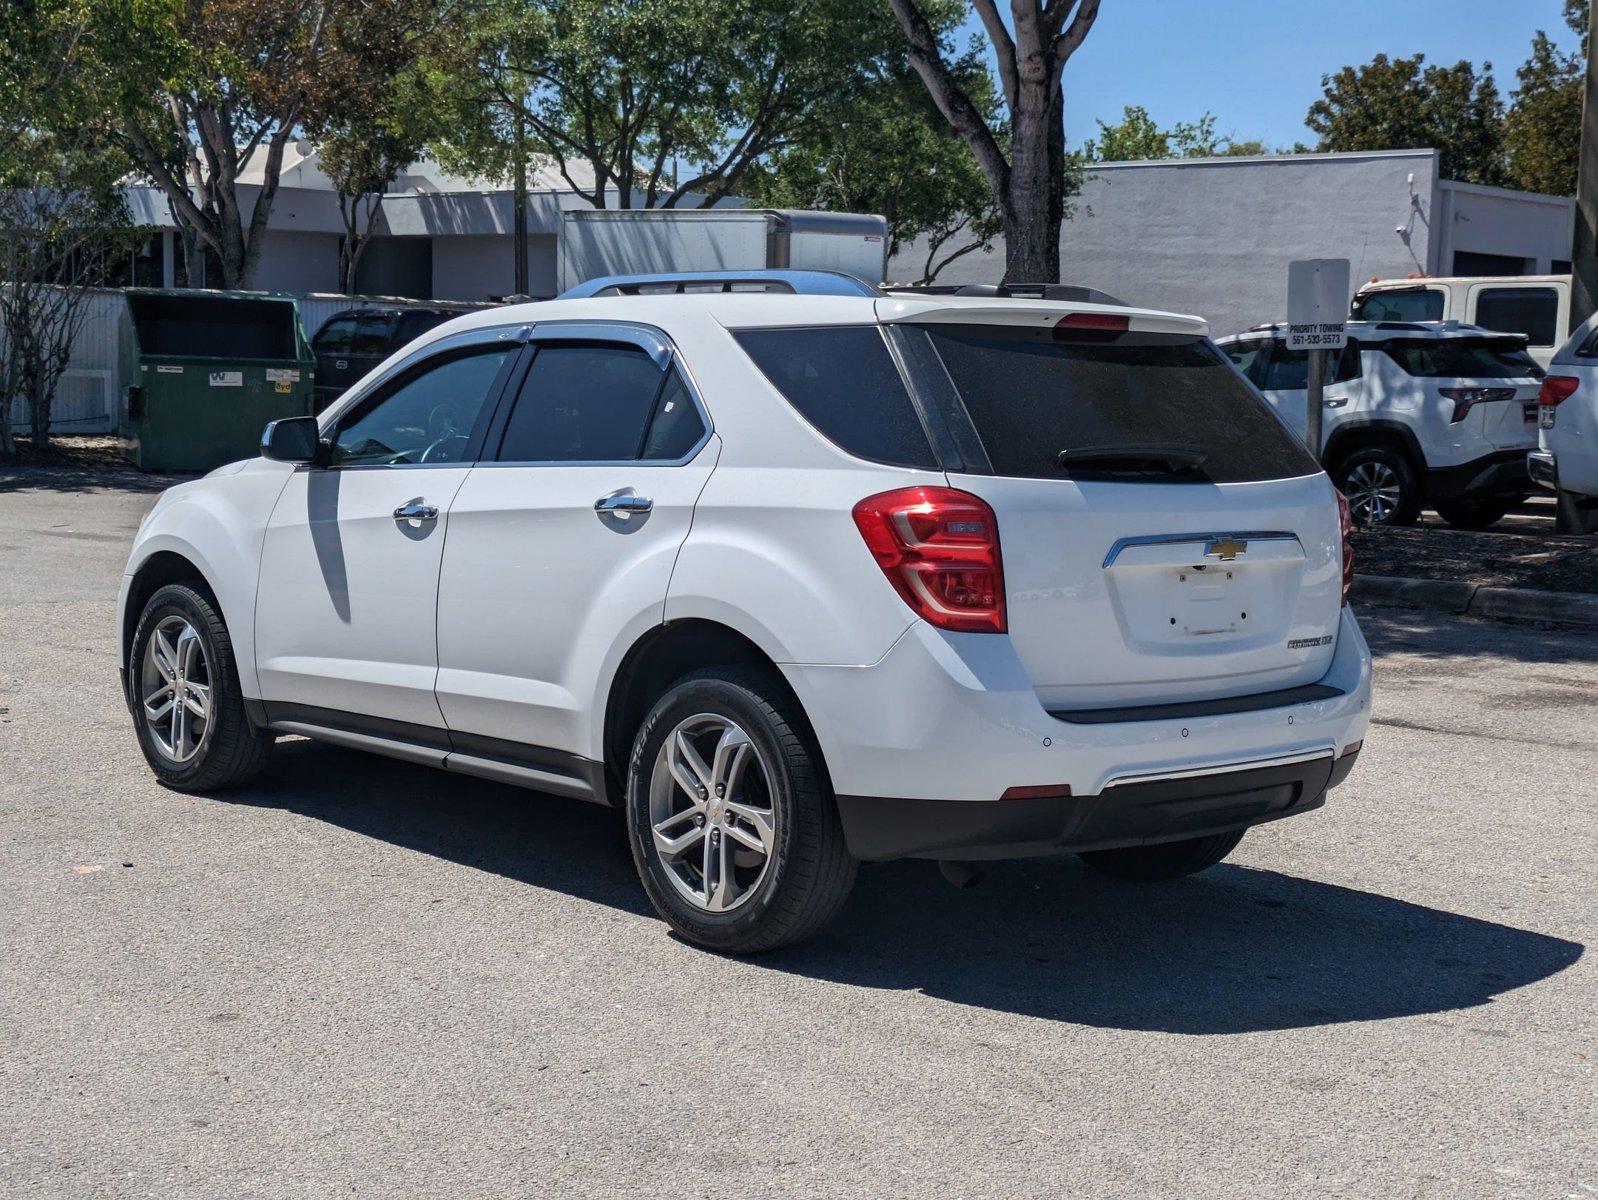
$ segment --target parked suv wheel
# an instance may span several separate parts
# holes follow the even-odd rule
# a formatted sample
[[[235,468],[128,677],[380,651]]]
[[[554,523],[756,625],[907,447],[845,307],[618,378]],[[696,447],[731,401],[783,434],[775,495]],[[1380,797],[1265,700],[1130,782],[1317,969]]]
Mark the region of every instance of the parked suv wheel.
[[[1524,495],[1447,503],[1439,503],[1435,506],[1438,513],[1447,523],[1458,528],[1474,530],[1486,529],[1501,519],[1524,500]]]
[[[1378,445],[1359,449],[1342,459],[1333,475],[1334,483],[1348,500],[1354,522],[1361,525],[1381,524],[1404,525],[1415,523],[1420,513],[1420,488],[1415,472],[1404,454],[1393,447]]]
[[[838,913],[852,886],[858,866],[847,850],[834,801],[817,752],[778,682],[759,671],[726,668],[693,673],[680,680],[653,706],[635,741],[628,769],[627,819],[634,860],[655,909],[683,938],[728,953],[756,953],[812,936]]]
[[[141,750],[160,782],[179,791],[202,791],[236,786],[252,778],[262,766],[274,739],[251,724],[245,711],[230,639],[221,616],[207,599],[191,587],[176,583],[161,588],[146,603],[132,639],[128,668],[128,690]]]
[[[1239,830],[1193,839],[1152,845],[1084,852],[1078,857],[1096,869],[1121,878],[1142,881],[1171,880],[1201,871],[1219,863],[1241,842],[1244,831]]]

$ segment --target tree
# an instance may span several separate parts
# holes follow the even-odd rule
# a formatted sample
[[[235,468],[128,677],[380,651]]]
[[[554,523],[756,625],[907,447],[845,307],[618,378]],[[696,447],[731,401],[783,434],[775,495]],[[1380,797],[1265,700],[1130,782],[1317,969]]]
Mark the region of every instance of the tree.
[[[737,192],[747,174],[763,157],[786,149],[870,80],[873,47],[882,43],[883,14],[856,0],[494,0],[466,39],[467,64],[441,73],[438,85],[451,100],[451,136],[436,148],[450,165],[499,178],[509,175],[522,149],[549,159],[574,191],[595,207],[674,207],[692,196],[709,205]]]
[[[0,14],[0,43],[8,48],[0,63],[0,460],[15,456],[11,414],[17,398],[25,402],[34,446],[43,448],[50,439],[53,400],[88,312],[89,289],[104,282],[111,262],[130,251],[135,240],[118,185],[128,164],[90,118],[98,100],[90,94],[98,80],[84,70],[88,43],[84,13],[72,0],[16,0]]]
[[[1144,107],[1125,106],[1121,121],[1113,123],[1098,120],[1099,136],[1084,143],[1082,155],[1087,162],[1136,161],[1267,154],[1268,150],[1261,141],[1241,141],[1216,133],[1216,117],[1207,111],[1193,123],[1177,122],[1170,130],[1161,130]]]
[[[1423,55],[1393,59],[1380,53],[1364,66],[1345,68],[1321,79],[1325,95],[1310,107],[1305,124],[1320,136],[1319,151],[1348,151],[1423,148],[1439,149],[1444,178],[1500,186],[1505,179],[1502,127],[1503,105],[1488,62],[1479,76],[1471,63],[1463,60],[1451,67],[1427,66]]]
[[[887,256],[894,258],[909,241],[925,236],[927,250],[914,283],[931,283],[953,260],[990,247],[1000,228],[997,210],[984,178],[968,148],[937,112],[921,84],[902,60],[890,65],[838,121],[770,157],[750,172],[745,193],[754,203],[781,208],[819,208],[883,214],[888,224]],[[983,82],[990,82],[983,103],[990,110],[996,103],[988,73],[974,54],[959,69],[972,96],[984,97]]]
[[[1059,238],[1074,175],[1066,152],[1061,77],[1064,66],[1085,40],[1097,18],[1100,0],[1012,0],[1012,28],[1004,23],[995,0],[972,0],[996,55],[1004,107],[1004,119],[986,116],[953,69],[949,34],[937,24],[938,13],[924,0],[888,0],[909,45],[909,59],[942,115],[967,144],[983,173],[1000,214],[1006,242],[1006,282],[1053,282],[1059,279]]]
[[[330,67],[341,72],[339,80],[326,80],[309,99],[305,125],[318,154],[317,164],[333,183],[346,233],[340,243],[339,286],[344,293],[356,293],[358,271],[389,186],[417,159],[438,129],[436,98],[426,84],[431,55],[439,49],[439,41],[465,6],[446,0],[388,0],[383,4],[355,9],[330,25],[328,33]]]
[[[1518,70],[1512,106],[1505,119],[1504,138],[1508,159],[1507,172],[1509,185],[1525,190],[1567,196],[1576,192],[1589,14],[1587,0],[1565,0],[1564,20],[1581,41],[1580,53],[1562,53],[1542,29],[1535,33],[1530,57]]]

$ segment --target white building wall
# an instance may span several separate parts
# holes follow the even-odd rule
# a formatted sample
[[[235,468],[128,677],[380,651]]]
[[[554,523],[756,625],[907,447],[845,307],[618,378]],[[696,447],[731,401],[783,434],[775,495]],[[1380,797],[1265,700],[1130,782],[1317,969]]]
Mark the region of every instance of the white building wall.
[[[1522,258],[1528,263],[1527,274],[1563,273],[1563,265],[1571,260],[1576,208],[1575,199],[1527,193],[1444,180],[1440,185],[1436,228],[1433,241],[1437,249],[1432,274],[1455,275],[1454,254],[1467,251]]]
[[[433,238],[433,299],[480,301],[495,295],[507,295],[514,291],[514,239],[506,233]],[[548,297],[556,293],[556,238],[554,234],[530,234],[528,252],[529,295]]]
[[[1063,281],[1100,288],[1130,303],[1199,314],[1209,320],[1217,337],[1284,315],[1288,262],[1307,257],[1348,257],[1354,281],[1428,271],[1438,155],[1431,150],[1351,154],[1206,159],[1094,166],[1061,237]],[[940,274],[937,282],[996,282],[1003,277],[1003,241],[990,252],[966,255]],[[889,279],[907,282],[920,272],[926,248],[913,243],[890,261]]]
[[[258,290],[296,294],[338,290],[338,274],[339,236],[335,234],[269,228],[266,232],[259,270],[254,286]]]

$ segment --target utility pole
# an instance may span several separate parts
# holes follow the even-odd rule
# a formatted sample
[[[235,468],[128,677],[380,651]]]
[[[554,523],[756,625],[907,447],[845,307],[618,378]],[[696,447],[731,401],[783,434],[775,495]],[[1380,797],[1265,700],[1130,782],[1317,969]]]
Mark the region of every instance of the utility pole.
[[[1580,325],[1598,310],[1598,35],[1598,4],[1592,4],[1590,14],[1578,174],[1577,206],[1573,251],[1574,282],[1571,317],[1572,328]]]
[[[528,260],[526,120],[523,110],[518,104],[515,126],[515,137],[513,153],[515,210],[513,220],[514,260],[514,292],[519,296],[529,295]]]

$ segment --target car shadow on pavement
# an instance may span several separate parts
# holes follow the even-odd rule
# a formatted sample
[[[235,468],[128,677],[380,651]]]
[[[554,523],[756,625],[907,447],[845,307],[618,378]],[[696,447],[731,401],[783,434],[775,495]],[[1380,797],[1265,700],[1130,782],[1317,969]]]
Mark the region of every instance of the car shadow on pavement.
[[[1098,875],[1070,858],[995,864],[983,885],[961,892],[944,884],[932,863],[915,861],[863,866],[853,898],[839,920],[814,942],[749,960],[750,969],[781,971],[860,987],[915,991],[962,1004],[1105,1028],[1202,1034],[1238,1033],[1447,1012],[1475,1007],[1564,970],[1583,955],[1580,943],[1369,892],[1227,863],[1195,877],[1169,884],[1128,884]],[[510,879],[637,914],[649,912],[615,813],[606,809],[299,740],[280,743],[268,774],[255,786],[217,799],[275,807]]]
[[[1580,631],[1549,629],[1523,624],[1506,625],[1496,621],[1427,610],[1380,606],[1361,606],[1357,618],[1375,657],[1401,653],[1448,663],[1442,674],[1458,676],[1472,658],[1509,660],[1517,662],[1547,664],[1598,663],[1598,639]]]

